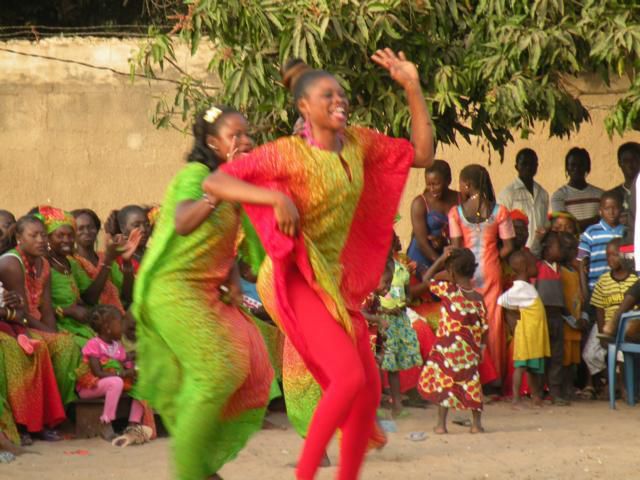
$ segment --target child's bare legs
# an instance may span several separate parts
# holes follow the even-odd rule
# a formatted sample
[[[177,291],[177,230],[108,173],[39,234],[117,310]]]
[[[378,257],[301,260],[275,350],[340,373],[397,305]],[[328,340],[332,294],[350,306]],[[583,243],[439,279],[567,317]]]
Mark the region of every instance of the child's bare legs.
[[[481,421],[481,417],[482,411],[480,410],[472,410],[472,425],[470,431],[470,433],[474,434],[477,433],[484,433],[484,429],[482,426]]]
[[[520,393],[523,375],[525,372],[526,368],[522,367],[518,367],[514,369],[513,380],[513,385],[512,396],[513,394],[512,403],[512,408],[516,409],[520,409],[522,407]]]
[[[527,373],[529,385],[531,392],[532,402],[535,407],[542,407],[543,403],[542,390],[542,382],[543,376],[529,371]]]
[[[394,372],[388,371],[388,379],[390,387],[391,398],[392,404],[392,415],[396,416],[400,415],[403,409],[402,406],[402,401],[400,387],[400,379],[399,372]]]
[[[448,433],[446,426],[446,421],[448,412],[448,408],[440,405],[438,407],[438,417],[436,426],[434,428],[434,433],[439,434],[444,434]]]

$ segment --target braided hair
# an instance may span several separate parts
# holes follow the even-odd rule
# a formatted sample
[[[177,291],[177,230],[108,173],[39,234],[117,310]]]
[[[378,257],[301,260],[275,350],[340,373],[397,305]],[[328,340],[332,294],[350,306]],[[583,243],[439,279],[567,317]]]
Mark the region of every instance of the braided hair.
[[[208,110],[199,112],[192,128],[194,139],[194,143],[191,151],[187,157],[187,162],[198,162],[204,164],[212,171],[216,170],[222,162],[216,152],[207,145],[207,136],[217,136],[219,133],[219,129],[224,123],[224,118],[230,114],[240,114],[237,110],[233,108],[225,106],[215,106]],[[208,114],[211,109],[216,110],[220,112],[212,121]]]
[[[446,270],[465,278],[472,278],[478,265],[475,257],[472,251],[466,248],[457,248],[452,250],[448,257],[446,258],[444,266]]]
[[[469,183],[477,191],[479,196],[478,207],[475,216],[479,218],[483,203],[486,203],[489,211],[490,212],[496,202],[496,196],[489,173],[483,166],[476,164],[472,164],[463,168],[459,175],[461,180]]]

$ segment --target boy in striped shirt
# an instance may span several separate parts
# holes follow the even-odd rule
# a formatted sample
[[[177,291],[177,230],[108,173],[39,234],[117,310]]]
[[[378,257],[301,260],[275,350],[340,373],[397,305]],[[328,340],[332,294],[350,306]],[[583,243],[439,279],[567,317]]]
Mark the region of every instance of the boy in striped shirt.
[[[589,370],[591,376],[597,375],[606,369],[606,358],[607,352],[598,335],[611,330],[610,325],[614,320],[616,311],[623,301],[626,293],[635,283],[639,279],[633,271],[633,266],[620,255],[621,239],[617,238],[610,241],[606,247],[606,258],[611,271],[602,275],[598,281],[592,293],[590,302],[596,311],[596,321],[592,328],[583,351],[583,358]]]
[[[624,226],[620,224],[621,204],[619,197],[613,192],[609,191],[602,194],[600,202],[600,208],[599,212],[601,220],[596,224],[592,225],[585,230],[580,239],[578,258],[586,266],[588,261],[588,273],[587,278],[589,291],[592,292],[597,282],[601,275],[610,271],[607,259],[606,251],[608,243],[615,238],[620,238],[624,236]],[[586,272],[586,268],[583,268],[583,272]]]

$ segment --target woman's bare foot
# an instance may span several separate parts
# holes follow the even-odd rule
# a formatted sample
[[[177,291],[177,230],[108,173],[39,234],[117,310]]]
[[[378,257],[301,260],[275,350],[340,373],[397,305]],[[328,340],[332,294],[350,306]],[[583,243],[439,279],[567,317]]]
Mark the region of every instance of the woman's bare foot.
[[[485,433],[485,431],[483,427],[479,425],[477,426],[472,426],[470,430],[471,435],[472,434]]]
[[[511,408],[514,410],[519,411],[523,410],[527,408],[527,405],[519,399],[513,399],[512,402]]]
[[[438,435],[440,435],[447,434],[448,432],[445,426],[437,425],[439,426],[434,427],[433,432]]]
[[[11,453],[16,456],[20,455],[27,452],[25,449],[12,443],[4,433],[0,432],[0,451],[7,451]]]
[[[102,428],[101,435],[101,437],[105,440],[110,442],[117,437],[112,427],[111,423],[105,423]]]

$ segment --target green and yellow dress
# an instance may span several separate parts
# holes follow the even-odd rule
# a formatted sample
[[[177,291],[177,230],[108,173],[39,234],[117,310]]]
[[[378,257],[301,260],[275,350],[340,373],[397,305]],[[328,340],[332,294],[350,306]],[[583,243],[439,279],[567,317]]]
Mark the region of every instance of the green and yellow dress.
[[[76,304],[80,301],[80,294],[92,285],[92,280],[74,257],[66,257],[71,267],[69,274],[62,273],[51,267],[51,297],[54,310],[59,307],[66,308]],[[96,336],[95,331],[88,325],[70,317],[59,317],[57,320],[57,326],[60,331],[64,331],[72,334],[76,343],[81,348],[91,339]]]
[[[137,360],[139,371],[138,392],[161,416],[173,439],[173,452],[177,478],[184,480],[200,480],[215,473],[227,462],[234,458],[253,433],[260,429],[268,401],[273,373],[264,343],[253,321],[238,309],[221,301],[219,287],[225,283],[234,264],[236,243],[240,219],[238,206],[227,202],[220,203],[207,220],[188,236],[179,236],[175,229],[175,214],[178,204],[187,200],[200,200],[203,194],[202,183],[210,172],[204,164],[190,163],[179,172],[169,186],[153,236],[138,273],[134,290],[133,313],[137,321]]]

